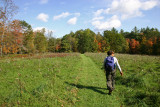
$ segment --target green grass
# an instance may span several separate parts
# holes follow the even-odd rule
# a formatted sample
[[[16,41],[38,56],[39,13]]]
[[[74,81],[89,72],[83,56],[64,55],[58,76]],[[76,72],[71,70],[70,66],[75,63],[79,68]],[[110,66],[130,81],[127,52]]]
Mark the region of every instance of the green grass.
[[[123,78],[119,75],[119,71],[117,69],[116,84],[116,88],[115,92],[116,96],[121,96],[121,104],[127,106],[156,106],[158,107],[160,104],[160,61],[160,57],[156,56],[145,56],[137,55],[119,54],[114,55],[118,58],[120,64],[124,74]],[[103,53],[98,54],[92,53],[86,53],[86,56],[90,57],[98,66],[100,68],[103,61],[106,56],[106,54],[101,54]]]
[[[33,106],[39,106],[55,105],[55,106],[59,105],[59,106],[64,104],[67,105],[71,105],[73,104],[72,99],[77,99],[75,95],[71,91],[75,88],[70,86],[65,83],[68,80],[74,83],[77,76],[74,71],[76,71],[77,62],[79,61],[80,57],[80,56],[75,55],[77,56],[71,55],[73,56],[59,57],[53,58],[31,59],[18,59],[14,61],[12,61],[9,59],[4,60],[0,62],[1,73],[0,80],[0,105],[14,106],[18,105]]]
[[[111,97],[107,94],[108,92],[106,89],[106,81],[103,69],[101,69],[106,54],[100,53],[88,53],[84,54],[70,54],[64,57],[51,57],[52,55],[46,57],[30,58],[14,58],[4,59],[0,60],[0,106],[51,106],[68,107],[72,106],[81,107],[101,107],[134,106],[156,106],[160,105],[160,78],[159,80],[160,72],[160,57],[152,56],[129,55],[123,54],[116,54],[116,58],[117,57],[124,73],[122,78],[117,70],[116,74],[116,88]]]

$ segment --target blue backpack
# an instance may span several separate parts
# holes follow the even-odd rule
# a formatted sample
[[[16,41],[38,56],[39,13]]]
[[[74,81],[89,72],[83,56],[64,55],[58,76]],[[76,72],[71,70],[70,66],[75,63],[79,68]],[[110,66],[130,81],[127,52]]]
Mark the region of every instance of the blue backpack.
[[[108,56],[107,58],[106,56],[105,63],[105,70],[108,71],[113,71],[115,69],[114,58],[110,56]]]

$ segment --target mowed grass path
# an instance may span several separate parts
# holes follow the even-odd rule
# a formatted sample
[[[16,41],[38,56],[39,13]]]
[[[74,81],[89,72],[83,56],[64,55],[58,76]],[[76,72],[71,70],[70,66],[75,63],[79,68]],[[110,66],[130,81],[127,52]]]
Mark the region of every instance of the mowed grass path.
[[[79,89],[78,94],[78,95],[80,99],[75,105],[78,107],[78,106],[83,107],[85,106],[90,107],[99,107],[120,106],[121,104],[121,102],[117,100],[119,99],[118,97],[120,96],[116,96],[116,92],[111,96],[108,95],[108,91],[106,89],[106,80],[104,72],[88,57],[82,54],[81,57],[82,57],[81,66],[82,69],[81,72],[78,73],[79,78],[79,82],[78,80],[77,84],[72,84],[71,82],[71,85],[75,86]]]

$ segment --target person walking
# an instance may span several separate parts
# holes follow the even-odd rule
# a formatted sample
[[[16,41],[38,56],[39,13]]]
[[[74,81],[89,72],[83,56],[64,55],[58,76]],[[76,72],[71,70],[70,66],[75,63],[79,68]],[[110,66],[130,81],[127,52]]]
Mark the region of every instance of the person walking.
[[[120,72],[121,76],[123,76],[123,73],[116,57],[114,57],[114,52],[110,50],[110,51],[107,52],[108,56],[106,57],[104,61],[104,66],[106,75],[107,85],[107,89],[109,90],[109,94],[110,96],[112,92],[115,88],[115,82],[116,70],[116,66],[117,66]]]

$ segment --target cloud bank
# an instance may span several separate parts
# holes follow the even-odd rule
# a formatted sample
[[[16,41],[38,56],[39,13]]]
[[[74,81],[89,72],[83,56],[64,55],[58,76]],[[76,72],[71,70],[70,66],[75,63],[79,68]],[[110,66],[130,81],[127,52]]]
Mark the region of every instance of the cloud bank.
[[[98,30],[103,30],[110,29],[114,27],[117,28],[121,26],[121,22],[115,14],[114,16],[113,16],[110,18],[104,21],[100,21],[99,19],[95,20],[92,21],[92,25]]]
[[[91,23],[95,28],[99,30],[103,30],[110,29],[114,27],[117,28],[121,26],[121,20],[126,20],[130,18],[136,17],[140,17],[144,16],[143,12],[151,9],[157,6],[158,6],[159,2],[158,0],[115,0],[110,4],[109,8],[104,9],[100,9],[94,12],[94,16]],[[105,19],[105,17],[106,15],[108,15],[106,16],[112,15],[111,18],[106,19]],[[101,19],[104,19],[106,20],[105,21],[103,20]]]
[[[149,10],[153,8],[158,5],[158,1],[156,0],[141,1],[139,0],[114,0],[112,3],[110,8],[108,8],[105,10],[104,11],[109,14],[116,14],[121,15],[119,16],[123,19],[126,19],[134,17],[141,16],[143,15],[143,11]]]

